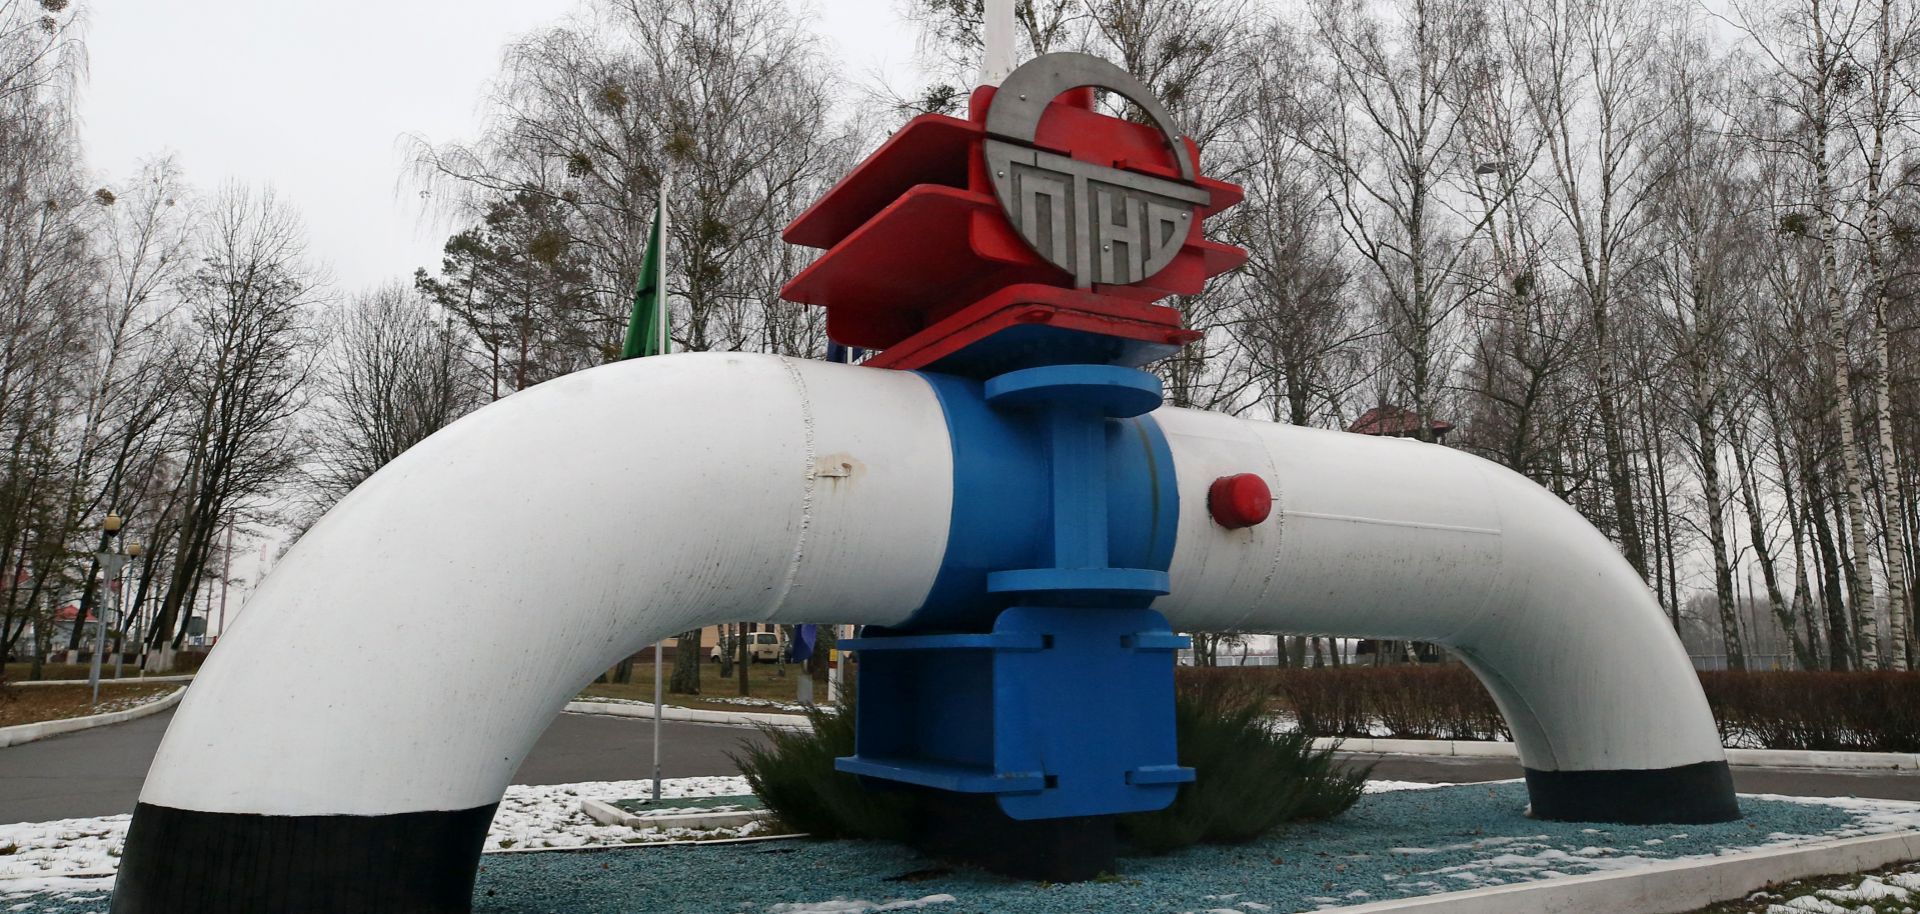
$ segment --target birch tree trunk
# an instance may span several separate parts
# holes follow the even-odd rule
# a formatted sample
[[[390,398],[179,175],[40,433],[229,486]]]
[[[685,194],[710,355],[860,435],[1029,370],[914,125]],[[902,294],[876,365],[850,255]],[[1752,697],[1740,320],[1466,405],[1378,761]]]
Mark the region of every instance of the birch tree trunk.
[[[1871,137],[1867,161],[1866,190],[1866,251],[1874,322],[1872,340],[1876,379],[1875,401],[1882,491],[1887,494],[1883,525],[1889,613],[1890,668],[1901,672],[1908,668],[1909,630],[1906,608],[1908,584],[1903,542],[1904,522],[1900,512],[1898,463],[1894,447],[1891,412],[1891,370],[1887,310],[1890,277],[1886,248],[1889,232],[1885,188],[1886,139],[1896,113],[1893,109],[1895,47],[1892,38],[1893,2],[1880,0],[1876,19],[1876,48],[1869,115]],[[1865,554],[1857,519],[1855,528],[1856,556]],[[1849,491],[1856,511],[1860,510],[1858,491]],[[1874,612],[1869,600],[1868,613]]]
[[[1851,601],[1857,621],[1861,668],[1871,670],[1879,668],[1880,643],[1872,573],[1868,563],[1863,466],[1856,434],[1844,294],[1839,273],[1837,207],[1830,139],[1834,129],[1836,81],[1841,65],[1839,44],[1829,35],[1825,3],[1816,0],[1810,4],[1809,26],[1812,30],[1814,67],[1807,153],[1814,170],[1827,314],[1827,345],[1835,389],[1830,414],[1840,436],[1843,477],[1843,509],[1849,536],[1841,548],[1841,560],[1849,579]]]

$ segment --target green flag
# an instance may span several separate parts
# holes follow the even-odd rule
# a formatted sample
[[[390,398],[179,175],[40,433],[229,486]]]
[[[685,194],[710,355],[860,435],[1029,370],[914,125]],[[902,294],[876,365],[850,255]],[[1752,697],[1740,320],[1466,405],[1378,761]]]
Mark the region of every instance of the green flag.
[[[653,222],[641,272],[637,281],[632,312],[620,360],[666,353],[668,348],[666,320],[665,259],[666,248],[665,211],[666,192],[663,185],[660,196],[660,205]]]

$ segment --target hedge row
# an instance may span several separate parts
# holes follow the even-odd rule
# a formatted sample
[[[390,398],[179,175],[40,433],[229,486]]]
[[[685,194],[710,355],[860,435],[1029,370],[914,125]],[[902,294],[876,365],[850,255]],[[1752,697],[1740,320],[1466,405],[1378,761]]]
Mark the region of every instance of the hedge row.
[[[1412,739],[1508,739],[1507,728],[1494,703],[1470,672],[1459,666],[1438,664],[1421,666],[1353,667],[1307,670],[1264,668],[1182,668],[1179,675],[1186,681],[1244,677],[1266,682],[1278,697],[1275,710],[1296,720],[1301,730],[1313,736],[1361,737],[1378,736]]]
[[[1699,675],[1726,745],[1747,748],[1908,752],[1920,751],[1920,673],[1856,672],[1704,672]],[[1422,739],[1509,739],[1510,735],[1490,696],[1466,667],[1442,665],[1297,670],[1268,668],[1181,668],[1183,684],[1221,677],[1260,679],[1278,694],[1274,710],[1297,721],[1303,732],[1316,736]]]
[[[1762,748],[1902,752],[1920,751],[1920,674],[1885,672],[1780,672],[1764,673],[1704,672],[1700,677],[1727,746]]]

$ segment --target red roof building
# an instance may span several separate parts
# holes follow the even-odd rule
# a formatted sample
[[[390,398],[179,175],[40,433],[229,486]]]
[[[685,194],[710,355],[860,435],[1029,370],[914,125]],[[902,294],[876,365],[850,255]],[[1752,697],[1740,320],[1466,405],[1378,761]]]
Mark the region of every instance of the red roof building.
[[[77,606],[73,604],[69,604],[58,609],[55,613],[54,618],[56,622],[65,623],[73,623],[78,617],[80,612]],[[92,622],[96,615],[90,610],[87,617],[88,622]]]
[[[1347,428],[1347,432],[1384,437],[1415,437],[1422,424],[1420,418],[1412,411],[1390,406],[1381,406],[1368,411]],[[1434,441],[1439,441],[1454,427],[1452,423],[1437,419],[1430,419],[1425,423]]]

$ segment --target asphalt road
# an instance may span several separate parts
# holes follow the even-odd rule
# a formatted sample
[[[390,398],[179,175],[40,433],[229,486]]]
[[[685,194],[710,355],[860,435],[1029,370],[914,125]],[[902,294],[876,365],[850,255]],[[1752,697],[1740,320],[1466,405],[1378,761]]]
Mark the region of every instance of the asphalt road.
[[[0,823],[131,813],[143,778],[171,716],[171,711],[131,722],[0,750]],[[549,784],[646,778],[651,775],[651,721],[564,713],[548,728],[516,774],[515,784]],[[1920,773],[1845,773],[1791,769],[1735,768],[1735,781],[1740,792],[1920,800]],[[747,728],[666,721],[663,725],[663,774],[668,777],[733,774],[738,771],[726,754],[755,733]],[[1372,777],[1393,780],[1460,783],[1519,778],[1523,772],[1516,762],[1395,756],[1349,756],[1355,763],[1373,763]]]

